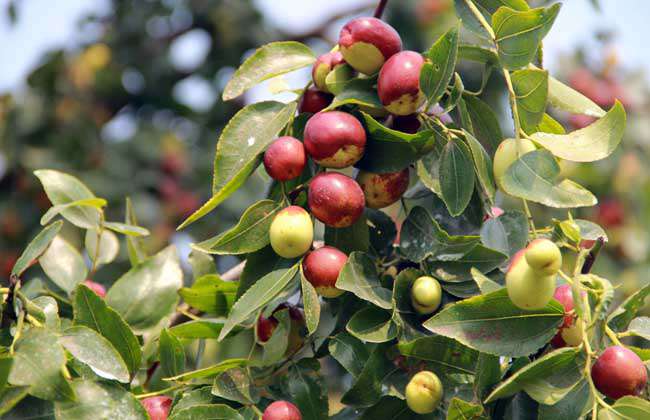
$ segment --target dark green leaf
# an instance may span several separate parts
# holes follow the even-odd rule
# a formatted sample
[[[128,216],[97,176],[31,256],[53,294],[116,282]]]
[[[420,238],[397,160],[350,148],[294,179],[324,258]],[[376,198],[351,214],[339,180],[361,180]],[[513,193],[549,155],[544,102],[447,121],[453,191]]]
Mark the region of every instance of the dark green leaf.
[[[615,309],[609,316],[607,320],[608,325],[615,331],[624,331],[640,309],[644,306],[646,297],[650,294],[650,284],[648,284],[630,296]]]
[[[471,121],[472,133],[482,144],[486,149],[489,155],[493,155],[502,139],[504,138],[496,115],[491,107],[476,96],[468,95],[463,95],[463,101],[466,105],[467,113]]]
[[[405,356],[425,361],[432,364],[437,369],[445,373],[474,374],[478,352],[459,343],[459,342],[441,335],[436,335],[432,336],[426,336],[407,342],[400,342],[398,346],[400,353]]]
[[[377,343],[381,343],[389,341],[396,337],[397,333],[397,327],[391,318],[392,316],[391,312],[379,308],[374,306],[370,306],[360,310],[352,316],[346,326],[346,330],[357,338],[365,342]]]
[[[290,367],[286,380],[285,388],[290,396],[293,402],[299,409],[304,419],[327,419],[329,410],[326,384],[321,375],[317,372],[303,364],[298,364]]]
[[[439,176],[441,193],[441,197],[445,203],[451,215],[456,216],[462,213],[469,203],[474,189],[474,183],[475,177],[473,164],[470,150],[460,139],[456,138],[447,142],[442,153],[439,170]]]
[[[348,227],[339,228],[325,227],[324,241],[326,245],[332,246],[347,254],[356,251],[367,252],[369,248],[369,229],[366,217],[363,214],[355,223]]]
[[[358,297],[384,309],[390,309],[392,306],[390,300],[391,296],[391,292],[383,287],[380,283],[374,262],[367,254],[358,252],[352,252],[340,273],[336,285],[337,288],[351,292]]]
[[[382,386],[388,376],[396,369],[385,355],[386,348],[381,344],[373,350],[364,367],[360,374],[356,378],[352,386],[342,397],[341,402],[344,404],[356,407],[365,407],[370,406],[378,402],[382,395]]]
[[[193,379],[198,379],[214,377],[225,371],[235,368],[245,366],[249,363],[247,359],[228,359],[214,365],[204,368],[184,373],[174,377],[166,378],[164,379],[168,381],[175,381],[184,382]]]
[[[11,274],[13,275],[20,276],[30,265],[34,260],[40,257],[42,253],[46,250],[51,241],[55,238],[63,224],[63,221],[58,221],[44,228],[27,246],[14,265]]]
[[[486,196],[493,200],[496,191],[495,182],[493,172],[493,167],[492,160],[480,142],[472,135],[469,132],[465,131],[465,137],[469,146],[475,169],[478,182]]]
[[[509,210],[497,217],[493,217],[487,220],[481,228],[481,239],[484,244],[489,247],[511,256],[526,245],[528,238],[528,222],[525,214],[516,210]]]
[[[313,334],[318,327],[318,322],[319,324],[321,310],[319,297],[314,287],[304,276],[301,270],[301,284],[302,298],[305,317],[305,322],[309,335]]]
[[[161,371],[163,376],[168,377],[175,376],[181,373],[185,370],[185,354],[183,345],[177,337],[171,333],[167,329],[163,329],[160,335],[159,342],[159,354]]]
[[[338,362],[354,377],[358,377],[361,373],[365,363],[369,357],[369,346],[345,331],[341,331],[335,336],[330,339],[328,346],[330,355]]]
[[[426,97],[427,103],[432,104],[438,102],[444,93],[454,72],[458,50],[459,30],[459,26],[454,26],[434,43],[426,54],[427,60],[423,66],[420,75],[420,88]]]
[[[447,414],[446,420],[458,420],[475,419],[477,420],[486,418],[481,416],[483,412],[483,408],[481,405],[468,402],[456,397],[451,400]]]
[[[479,244],[466,254],[457,260],[451,261],[440,261],[432,259],[425,260],[424,266],[427,271],[436,277],[444,281],[453,282],[458,282],[467,281],[472,279],[471,270],[473,267],[483,273],[487,273],[498,267],[507,260],[507,255]]]
[[[215,378],[211,391],[212,395],[243,404],[255,404],[259,399],[259,395],[247,370],[239,368],[235,368],[224,372]]]
[[[548,71],[529,69],[524,69],[512,73],[511,77],[517,105],[521,126],[525,133],[531,134],[536,131],[537,125],[541,122],[545,111],[548,92]]]
[[[222,328],[225,321],[222,319],[202,319],[198,320],[193,320],[174,326],[169,331],[179,338],[197,339],[200,338],[217,338]]]
[[[87,380],[79,380],[72,383],[78,398],[73,402],[57,403],[55,406],[55,412],[57,420],[71,419],[80,420],[115,419],[147,420],[148,416],[145,410],[138,400],[130,393],[121,387],[108,383],[95,382]]]

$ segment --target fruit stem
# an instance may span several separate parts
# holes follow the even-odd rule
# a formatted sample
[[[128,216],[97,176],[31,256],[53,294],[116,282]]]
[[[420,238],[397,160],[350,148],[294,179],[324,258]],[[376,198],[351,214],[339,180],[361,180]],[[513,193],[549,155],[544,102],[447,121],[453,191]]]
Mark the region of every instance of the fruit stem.
[[[570,277],[565,273],[561,270],[559,270],[558,273],[568,284],[573,284],[573,279]]]
[[[583,274],[588,274],[591,270],[593,266],[604,243],[604,237],[599,237],[587,256],[582,267],[581,272]]]
[[[619,346],[623,346],[619,339],[619,338],[615,332],[608,326],[606,324],[605,329],[605,331],[607,335],[614,344]]]
[[[376,8],[373,16],[378,19],[381,19],[388,1],[389,0],[380,0]]]
[[[135,398],[138,399],[142,399],[155,396],[162,395],[175,390],[181,388],[185,386],[185,384],[178,384],[173,386],[160,390],[148,393],[136,395]]]

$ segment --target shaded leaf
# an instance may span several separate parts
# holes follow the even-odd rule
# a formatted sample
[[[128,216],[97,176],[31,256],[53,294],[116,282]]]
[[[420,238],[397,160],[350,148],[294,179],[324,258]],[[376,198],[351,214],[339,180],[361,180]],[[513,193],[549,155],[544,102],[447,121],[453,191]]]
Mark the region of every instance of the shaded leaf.
[[[452,216],[456,216],[462,213],[469,203],[473,193],[475,176],[471,153],[468,147],[458,138],[449,140],[444,148],[440,158],[439,175],[441,197],[445,203],[449,212]]]
[[[390,304],[391,292],[380,284],[376,269],[373,261],[367,254],[359,252],[353,252],[349,257],[339,275],[336,285],[337,288],[351,292],[358,297],[384,309],[390,309],[392,305]]]
[[[393,321],[391,312],[379,308],[374,306],[370,306],[361,310],[354,314],[347,324],[346,329],[348,332],[364,342],[379,343],[390,341],[397,336],[397,327]]]
[[[52,240],[55,238],[63,224],[63,221],[58,221],[44,228],[26,247],[14,265],[11,272],[12,275],[20,276],[30,265],[35,260],[46,250]]]
[[[55,413],[57,420],[65,420],[69,419],[82,420],[113,419],[122,419],[145,420],[149,418],[142,405],[131,393],[119,386],[109,383],[95,382],[88,380],[77,380],[72,383],[77,397],[76,401],[55,404]]]
[[[229,312],[235,300],[238,284],[237,282],[224,281],[217,274],[208,274],[198,278],[190,288],[185,287],[180,289],[178,293],[188,305],[201,311],[218,316],[226,316]]]
[[[181,342],[174,334],[169,332],[167,329],[163,329],[160,335],[159,342],[159,350],[160,366],[162,375],[166,377],[175,376],[181,373],[185,370],[185,355],[184,348]]]
[[[422,67],[420,74],[420,87],[427,99],[427,103],[431,104],[437,102],[442,96],[453,75],[457,57],[459,36],[459,28],[457,24],[440,37],[431,47],[425,55],[427,60]]]

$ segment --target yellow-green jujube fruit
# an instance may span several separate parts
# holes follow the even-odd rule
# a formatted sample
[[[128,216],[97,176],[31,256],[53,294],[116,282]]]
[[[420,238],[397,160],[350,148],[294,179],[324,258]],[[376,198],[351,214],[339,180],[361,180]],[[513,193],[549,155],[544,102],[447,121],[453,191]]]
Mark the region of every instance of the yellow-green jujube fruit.
[[[271,225],[269,234],[272,248],[278,255],[284,258],[294,258],[302,255],[309,250],[313,242],[313,224],[309,214],[302,208],[298,206],[289,206],[279,212],[275,217]]]
[[[421,276],[414,281],[410,294],[412,306],[419,314],[426,315],[434,313],[441,303],[442,292],[440,284],[435,278],[428,276]]]
[[[441,382],[437,375],[430,371],[421,371],[414,375],[406,387],[405,394],[408,407],[417,414],[427,414],[433,412],[439,405],[443,396],[443,387]]]
[[[509,167],[521,156],[532,151],[537,150],[533,142],[527,139],[522,139],[518,140],[513,138],[509,138],[502,141],[499,145],[495,153],[493,164],[493,172],[496,183],[502,189],[501,179]]]
[[[556,275],[562,264],[562,255],[560,250],[555,243],[548,239],[543,238],[534,240],[526,247],[525,258],[527,263],[533,270],[545,275]]]
[[[556,275],[544,275],[532,269],[528,264],[524,255],[526,249],[518,251],[513,258],[506,274],[506,287],[508,295],[513,304],[518,307],[525,310],[533,310],[540,309],[546,306],[553,297],[555,289],[556,279]]]

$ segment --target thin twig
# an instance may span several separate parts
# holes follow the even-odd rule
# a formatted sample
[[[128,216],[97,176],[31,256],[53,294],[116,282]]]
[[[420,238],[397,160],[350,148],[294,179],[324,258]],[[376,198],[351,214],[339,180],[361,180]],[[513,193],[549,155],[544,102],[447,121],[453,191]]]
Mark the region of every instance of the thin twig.
[[[386,6],[388,2],[388,0],[380,0],[380,1],[376,8],[373,16],[378,19],[381,19],[384,12]]]
[[[604,237],[599,237],[586,258],[581,270],[581,274],[588,274],[591,270],[593,266],[604,243]]]

